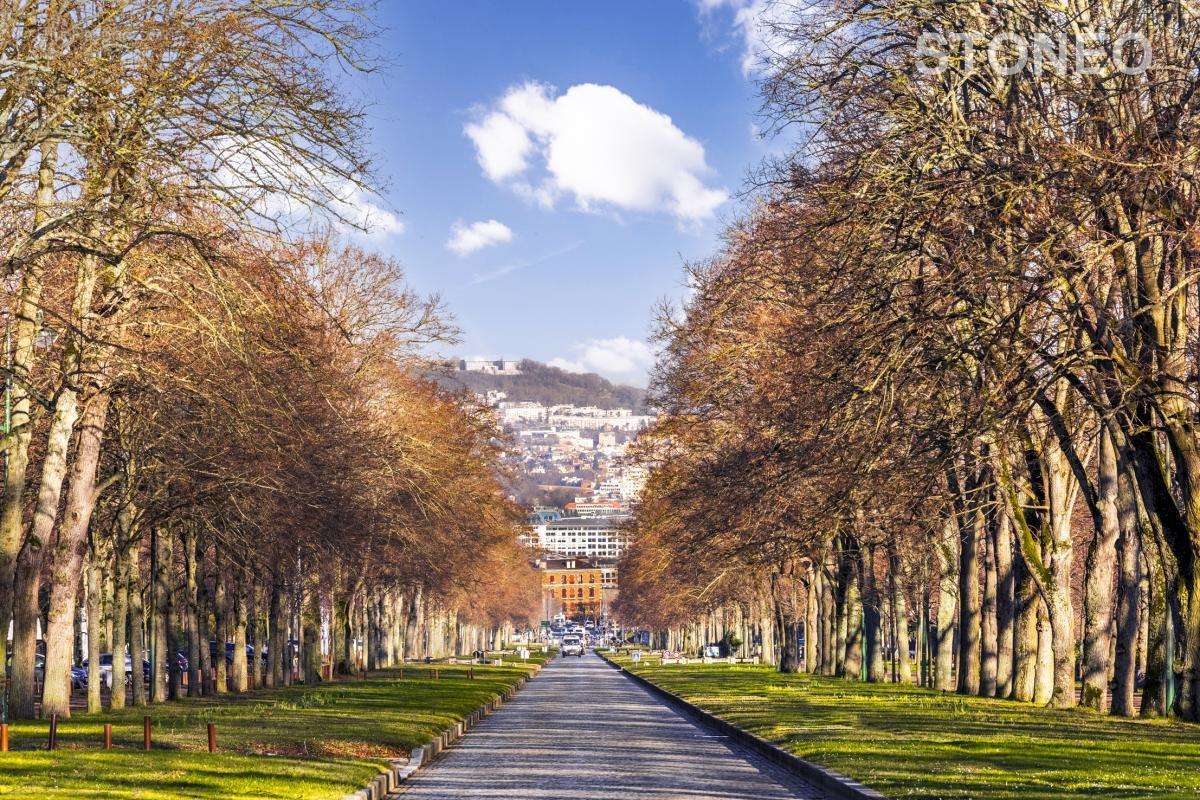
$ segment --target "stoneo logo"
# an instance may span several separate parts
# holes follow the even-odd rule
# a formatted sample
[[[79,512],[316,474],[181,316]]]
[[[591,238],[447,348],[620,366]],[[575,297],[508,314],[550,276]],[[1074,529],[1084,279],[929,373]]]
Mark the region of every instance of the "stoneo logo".
[[[1122,74],[1139,76],[1152,66],[1153,56],[1150,41],[1143,33],[1127,32],[1113,36],[1104,32],[1086,31],[1067,36],[1038,33],[1031,36],[1005,31],[989,36],[971,33],[930,31],[922,33],[917,39],[918,55],[916,71],[924,76],[942,74],[954,66],[955,71],[974,72],[977,61],[984,59],[989,69],[1000,76],[1011,76],[1026,72],[1035,76],[1045,73],[1088,75]]]

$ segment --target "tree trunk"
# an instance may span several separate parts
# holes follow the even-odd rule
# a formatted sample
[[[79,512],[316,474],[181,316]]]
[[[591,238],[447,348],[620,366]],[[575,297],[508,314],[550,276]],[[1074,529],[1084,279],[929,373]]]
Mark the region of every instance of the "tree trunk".
[[[198,570],[199,551],[196,532],[190,527],[184,531],[185,581],[184,585],[187,623],[188,651],[188,683],[187,694],[190,698],[204,695],[204,681],[206,673],[203,668],[202,649],[207,650],[207,642],[202,641],[201,609],[199,599]]]
[[[78,411],[76,390],[67,386],[59,392],[55,402],[55,411],[47,437],[39,491],[31,523],[18,559],[13,606],[13,651],[10,692],[10,716],[15,719],[28,719],[34,716],[35,690],[35,661],[41,575],[45,553],[49,549],[60,502],[62,486],[68,467],[68,448]],[[74,356],[64,355],[64,363],[75,369]]]
[[[1126,474],[1122,469],[1118,482],[1119,493],[1120,535],[1118,542],[1118,599],[1113,694],[1109,712],[1116,716],[1133,717],[1136,713],[1135,697],[1138,662],[1138,641],[1142,623],[1140,611],[1142,583],[1140,529],[1135,497]]]
[[[1015,576],[1013,562],[1012,525],[1007,513],[999,513],[994,530],[994,552],[997,588],[996,608],[997,630],[997,660],[995,697],[1010,698],[1013,694],[1015,618],[1016,610],[1015,587]]]
[[[129,615],[131,668],[130,676],[133,705],[139,707],[147,705],[144,667],[145,659],[145,618],[140,583],[139,548],[136,542],[130,545],[130,554],[127,586]]]
[[[863,676],[863,611],[859,578],[856,571],[851,566],[846,588],[845,615],[846,624],[845,645],[845,655],[842,667],[842,676],[854,680],[861,680]]]
[[[263,657],[267,645],[266,622],[261,605],[261,595],[259,589],[258,574],[256,570],[255,578],[249,582],[248,591],[248,608],[249,614],[248,633],[252,638],[251,658],[249,665],[249,682],[251,688],[262,688],[265,684],[265,663]]]
[[[944,522],[942,538],[936,549],[939,577],[939,593],[936,623],[936,663],[935,667],[937,688],[945,692],[954,691],[956,685],[953,673],[955,616],[958,599],[958,578],[957,574],[959,542],[956,522],[949,516]]]
[[[350,645],[352,637],[350,629],[350,605],[346,591],[338,591],[336,583],[332,600],[333,616],[331,631],[333,638],[332,646],[333,654],[332,660],[335,674],[342,675],[348,674],[350,662]]]
[[[233,596],[231,606],[232,639],[233,645],[230,678],[233,691],[241,694],[249,690],[249,683],[247,648],[247,631],[248,619],[245,582],[243,576],[233,584]]]
[[[128,592],[129,572],[127,543],[119,540],[114,541],[113,624],[111,684],[111,708],[125,708],[127,699],[125,658],[127,645],[128,613]]]
[[[959,693],[975,695],[980,693],[981,642],[981,607],[979,542],[985,516],[982,510],[977,508],[959,515],[961,544],[959,568],[959,648],[957,689]]]
[[[1043,705],[1049,704],[1053,700],[1055,685],[1055,656],[1053,648],[1053,633],[1046,604],[1039,596],[1037,607],[1037,631],[1036,666],[1033,702]]]
[[[152,530],[152,546],[154,555],[153,588],[153,613],[155,621],[153,628],[153,645],[151,663],[152,685],[151,700],[156,703],[164,702],[172,695],[177,696],[178,690],[172,690],[172,681],[178,670],[174,646],[171,613],[172,602],[170,580],[174,549],[170,529],[156,525]]]
[[[11,423],[5,457],[3,504],[0,510],[0,664],[8,664],[8,631],[13,617],[16,594],[17,568],[25,527],[24,515],[29,453],[33,430],[31,376],[36,353],[35,345],[40,329],[43,286],[44,259],[32,258],[25,263],[22,271],[20,297],[13,327],[12,356],[10,369]],[[49,209],[53,202],[58,146],[56,141],[46,141],[41,144],[33,227],[40,228],[47,222]],[[28,717],[32,715],[32,680],[34,653],[21,654],[21,667],[29,676],[22,678],[22,687],[27,687],[29,698],[14,698],[9,712],[19,718],[17,704],[23,705]]]
[[[1148,622],[1147,645],[1147,658],[1140,714],[1144,717],[1165,717],[1170,710],[1169,672],[1172,660],[1168,645],[1171,609],[1166,580],[1160,557],[1147,549],[1145,563],[1149,586],[1149,592],[1146,613]]]
[[[99,713],[102,709],[100,666],[102,628],[101,624],[102,608],[102,596],[104,583],[103,568],[104,557],[98,551],[99,543],[93,535],[87,566],[87,619],[88,635],[87,652],[88,666],[87,707],[88,713]]]
[[[918,684],[923,687],[933,688],[929,623],[931,610],[930,593],[926,587],[921,594],[920,615],[917,628]]]
[[[788,563],[781,566],[770,575],[771,598],[774,614],[775,626],[780,639],[778,670],[783,673],[795,673],[800,671],[800,656],[798,646],[799,621],[800,617],[798,603],[799,599],[794,572],[794,564]]]
[[[109,393],[102,391],[86,400],[81,423],[76,439],[76,454],[72,465],[63,523],[53,550],[48,622],[45,635],[46,645],[42,715],[57,714],[64,719],[70,716],[70,679],[76,611],[84,556],[87,548],[87,535],[94,505],[94,492],[97,467],[109,401]]]
[[[215,680],[214,691],[217,695],[229,692],[229,666],[226,657],[230,623],[229,602],[224,571],[224,562],[219,543],[214,548],[213,571],[212,575],[213,587],[212,599],[214,616],[216,651],[212,656],[215,661],[214,668]]]
[[[812,675],[818,673],[818,658],[817,654],[819,635],[819,573],[810,562],[807,568],[807,577],[804,633],[804,670]]]
[[[302,616],[302,623],[304,679],[305,685],[310,688],[317,685],[320,681],[321,660],[320,637],[320,597],[316,580],[312,579],[311,584],[303,589],[305,593]]]
[[[184,669],[179,662],[179,653],[187,651],[187,638],[184,605],[173,592],[168,571],[167,584],[166,614],[163,619],[167,629],[167,700],[177,700],[184,695]],[[174,560],[168,551],[167,561]]]
[[[866,651],[867,681],[874,683],[886,682],[887,676],[884,655],[881,594],[875,572],[874,546],[859,547],[860,558],[859,569],[863,590],[863,619]]]
[[[893,618],[893,638],[897,654],[896,663],[896,679],[902,683],[911,683],[913,678],[909,648],[911,639],[910,635],[907,602],[902,564],[894,546],[889,546],[889,576],[892,596]]]
[[[998,608],[999,583],[996,550],[996,538],[1000,514],[990,509],[985,515],[987,523],[982,544],[983,552],[983,591],[981,611],[980,678],[980,695],[987,697],[993,697],[997,695],[999,663],[999,631]]]
[[[415,659],[421,656],[420,644],[421,618],[424,607],[424,596],[422,587],[417,587],[410,609],[410,615],[406,630],[406,646],[405,659]]]
[[[1107,699],[1112,641],[1113,588],[1117,541],[1120,536],[1120,521],[1118,515],[1118,475],[1117,456],[1110,436],[1102,430],[1099,447],[1097,498],[1101,527],[1095,531],[1085,559],[1084,620],[1082,705],[1097,711],[1104,711]]]
[[[207,547],[202,546],[197,541],[196,564],[199,570],[197,577],[196,617],[197,623],[199,659],[201,674],[201,694],[210,695],[216,693],[216,687],[213,645],[215,641],[215,635],[212,624],[212,596],[205,571],[202,567]],[[217,659],[223,662],[223,647]]]
[[[280,577],[274,576],[271,587],[269,616],[270,626],[268,686],[277,687],[284,685],[284,675],[286,634],[285,605],[282,597],[283,589]]]
[[[834,574],[826,560],[820,572],[821,588],[821,674],[827,676],[832,676],[837,673],[838,661],[836,648],[837,630],[837,604],[834,581],[830,577]]]
[[[1013,700],[1032,702],[1035,698],[1039,636],[1039,607],[1041,603],[1036,586],[1023,559],[1018,558],[1013,561],[1016,592],[1016,616],[1014,634]]]

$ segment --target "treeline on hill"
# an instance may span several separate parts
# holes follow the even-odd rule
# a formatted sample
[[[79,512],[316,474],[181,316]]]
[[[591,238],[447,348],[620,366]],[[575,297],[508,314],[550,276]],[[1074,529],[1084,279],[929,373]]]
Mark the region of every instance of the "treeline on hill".
[[[528,359],[520,361],[520,375],[496,375],[467,371],[439,372],[438,379],[450,388],[464,388],[480,395],[492,390],[505,392],[509,401],[525,401],[551,405],[570,404],[580,406],[594,406],[605,409],[628,408],[639,411],[645,408],[645,391],[636,387],[612,383],[595,373],[575,373]]]
[[[813,13],[780,14],[763,88],[766,111],[780,129],[807,132],[795,153],[766,168],[759,201],[713,260],[694,269],[695,292],[681,313],[661,318],[663,353],[651,393],[665,414],[645,444],[654,471],[636,518],[635,540],[621,567],[620,613],[662,631],[672,648],[691,647],[731,630],[763,638],[763,651],[782,668],[877,681],[914,680],[947,690],[1067,706],[1083,704],[1119,715],[1148,714],[1200,719],[1200,464],[1197,315],[1200,242],[1197,186],[1200,21],[1192,8],[1086,2],[1065,8],[832,1]],[[1072,25],[1084,18],[1112,32],[1144,32],[1154,51],[1150,70],[1118,69],[1108,60],[1088,70],[1026,69],[1003,75],[983,57],[918,64],[929,25],[971,34],[978,54],[994,33],[1072,40]]]
[[[0,617],[1,664],[10,656],[8,709],[15,718],[32,716],[44,676],[41,713],[69,715],[70,668],[86,657],[89,710],[101,706],[101,652],[114,652],[111,703],[118,706],[292,682],[295,654],[305,683],[319,681],[323,659],[338,671],[493,644],[498,631],[536,607],[536,584],[514,540],[520,515],[499,490],[490,423],[478,410],[423,377],[422,349],[453,334],[438,304],[409,292],[395,263],[324,235],[283,235],[289,224],[314,215],[345,224],[361,223],[351,202],[369,188],[361,112],[329,85],[328,69],[362,67],[370,32],[355,3],[294,0],[124,0],[117,2],[18,0],[0,6],[0,246],[3,252],[7,407],[3,498],[0,502]],[[322,653],[322,624],[328,624],[332,648]],[[153,653],[148,686],[140,666]],[[126,649],[134,665],[125,688]]]

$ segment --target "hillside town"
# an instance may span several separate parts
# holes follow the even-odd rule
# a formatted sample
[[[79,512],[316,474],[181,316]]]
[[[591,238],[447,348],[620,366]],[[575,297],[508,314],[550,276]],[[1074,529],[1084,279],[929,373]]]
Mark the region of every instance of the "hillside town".
[[[618,589],[617,562],[629,542],[625,524],[646,480],[646,470],[628,459],[630,446],[655,417],[629,408],[606,408],[569,404],[549,405],[537,402],[510,399],[504,391],[487,391],[481,398],[495,411],[497,423],[512,442],[511,459],[516,472],[525,479],[530,510],[528,526],[520,541],[530,549],[542,586],[542,619],[606,619]],[[497,374],[514,374],[515,361],[461,361],[459,369]]]

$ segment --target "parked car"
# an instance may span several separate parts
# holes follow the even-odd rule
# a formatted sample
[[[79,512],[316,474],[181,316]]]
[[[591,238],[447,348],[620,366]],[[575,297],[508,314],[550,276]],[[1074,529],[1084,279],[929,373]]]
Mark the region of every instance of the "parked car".
[[[562,657],[566,657],[570,655],[581,657],[584,655],[584,644],[581,636],[574,634],[567,634],[562,637],[561,653]]]
[[[82,690],[87,690],[88,678],[89,659],[84,659],[80,665],[71,670],[71,680],[73,687]],[[99,663],[99,669],[102,685],[111,688],[112,684],[113,660],[113,654],[109,653],[100,654]],[[125,680],[127,685],[132,682],[132,661],[130,655],[125,654]],[[151,681],[151,663],[147,660],[143,660],[143,680],[148,685]]]
[[[234,649],[234,642],[225,642],[225,660],[227,665],[232,665]],[[214,640],[210,640],[209,644],[210,648],[210,655],[215,663],[218,651],[218,643]],[[254,658],[255,648],[252,644],[246,644],[246,653],[248,662],[252,662]],[[265,646],[262,653],[262,659],[265,664],[268,658]]]

